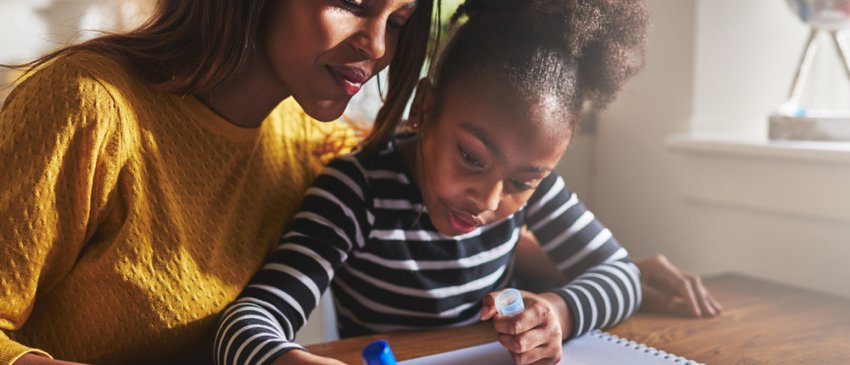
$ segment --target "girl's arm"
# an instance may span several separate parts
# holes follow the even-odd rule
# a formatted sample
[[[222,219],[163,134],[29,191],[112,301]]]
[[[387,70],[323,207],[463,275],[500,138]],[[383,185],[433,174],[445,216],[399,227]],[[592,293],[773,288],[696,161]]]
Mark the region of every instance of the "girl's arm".
[[[293,360],[299,359],[306,363],[322,363],[314,360],[322,358],[288,351],[305,349],[293,341],[296,333],[305,323],[310,313],[318,306],[321,295],[329,286],[336,269],[342,265],[353,250],[363,246],[372,221],[367,204],[370,200],[365,196],[367,181],[354,157],[347,156],[332,161],[307,192],[301,207],[276,250],[261,269],[257,272],[237,299],[222,315],[214,344],[216,363],[220,365],[231,364],[270,364],[284,354]]]
[[[640,272],[625,250],[613,236],[577,198],[575,194],[567,189],[561,177],[553,173],[543,181],[528,203],[526,210],[526,224],[539,242],[540,246],[566,280],[567,284],[550,291],[561,297],[566,305],[571,326],[569,333],[564,333],[564,338],[573,338],[594,329],[613,326],[632,315],[639,308],[641,299]]]

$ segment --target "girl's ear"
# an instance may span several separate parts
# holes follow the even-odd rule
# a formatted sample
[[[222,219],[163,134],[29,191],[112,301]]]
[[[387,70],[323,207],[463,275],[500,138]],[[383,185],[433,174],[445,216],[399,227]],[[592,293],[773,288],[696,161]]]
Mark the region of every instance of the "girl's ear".
[[[433,87],[428,77],[426,77],[421,79],[417,85],[414,99],[411,106],[409,117],[412,129],[418,132],[421,127],[430,115],[433,110]]]

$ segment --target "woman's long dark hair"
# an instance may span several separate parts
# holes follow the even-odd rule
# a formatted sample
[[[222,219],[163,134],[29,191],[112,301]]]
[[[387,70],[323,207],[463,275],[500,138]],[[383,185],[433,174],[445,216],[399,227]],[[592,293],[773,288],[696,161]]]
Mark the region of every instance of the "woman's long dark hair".
[[[152,17],[136,29],[125,33],[109,34],[57,50],[30,62],[9,67],[21,70],[30,70],[59,56],[78,51],[91,51],[107,55],[128,66],[132,72],[145,82],[158,90],[185,95],[207,91],[239,75],[244,69],[253,51],[254,43],[261,28],[267,0],[159,0]],[[382,108],[379,118],[393,119],[400,118],[404,108],[403,104],[411,95],[426,57],[431,30],[433,26],[434,1],[439,5],[440,0],[418,0],[417,9],[402,30],[396,54],[390,65],[388,90],[386,99],[388,107]]]

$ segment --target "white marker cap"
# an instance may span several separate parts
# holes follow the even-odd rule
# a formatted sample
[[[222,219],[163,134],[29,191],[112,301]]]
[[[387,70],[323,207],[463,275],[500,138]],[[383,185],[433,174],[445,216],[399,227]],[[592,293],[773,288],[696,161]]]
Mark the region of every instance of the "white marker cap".
[[[518,314],[524,310],[524,305],[521,294],[517,289],[509,288],[500,292],[496,299],[496,307],[499,314],[503,316],[508,316]]]

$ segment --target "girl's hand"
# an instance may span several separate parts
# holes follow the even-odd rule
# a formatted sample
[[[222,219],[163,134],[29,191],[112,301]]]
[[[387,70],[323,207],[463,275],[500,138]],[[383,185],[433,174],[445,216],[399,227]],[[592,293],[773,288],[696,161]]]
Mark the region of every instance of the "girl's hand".
[[[525,307],[525,311],[513,316],[498,316],[495,304],[495,299],[499,292],[492,292],[485,296],[482,310],[480,316],[481,320],[493,319],[494,328],[498,334],[498,340],[511,354],[516,365],[535,364],[533,365],[556,364],[560,361],[562,353],[562,342],[566,334],[570,333],[570,321],[566,304],[559,296],[553,293],[546,293],[539,295],[521,290]]]
[[[335,359],[315,355],[306,351],[296,349],[286,352],[275,360],[272,365],[345,365],[344,363]]]
[[[641,272],[641,284],[643,292],[643,301],[640,310],[698,317],[714,317],[720,313],[722,306],[715,300],[697,275],[685,271],[675,266],[664,255],[656,255],[634,261]]]

